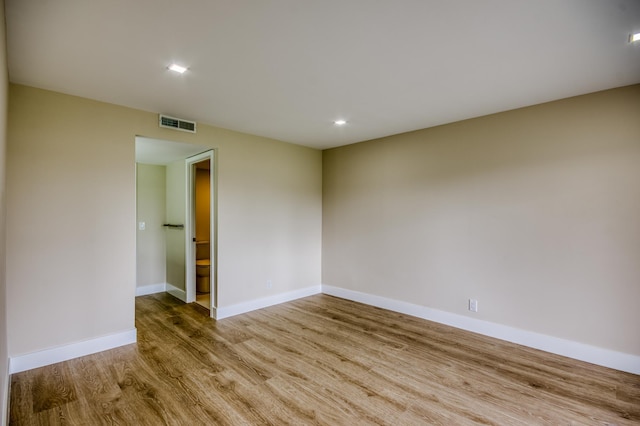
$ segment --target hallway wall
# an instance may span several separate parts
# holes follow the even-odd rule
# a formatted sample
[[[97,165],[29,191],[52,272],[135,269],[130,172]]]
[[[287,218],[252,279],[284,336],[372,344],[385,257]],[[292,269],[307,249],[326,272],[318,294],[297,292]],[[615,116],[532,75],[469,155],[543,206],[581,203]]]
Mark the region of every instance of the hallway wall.
[[[166,198],[166,167],[162,165],[136,164],[136,186],[137,216],[136,223],[145,221],[145,229],[141,230],[137,228],[136,233],[136,283],[137,287],[141,287],[166,283],[166,259],[165,230],[163,226],[165,222]]]

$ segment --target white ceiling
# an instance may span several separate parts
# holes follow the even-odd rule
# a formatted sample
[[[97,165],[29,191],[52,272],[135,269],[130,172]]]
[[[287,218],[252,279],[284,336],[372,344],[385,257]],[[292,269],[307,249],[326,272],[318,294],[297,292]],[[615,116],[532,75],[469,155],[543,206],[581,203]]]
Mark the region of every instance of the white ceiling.
[[[137,136],[135,139],[135,154],[137,163],[160,165],[167,165],[175,161],[181,160],[201,153],[209,149],[202,146],[156,139]]]
[[[640,83],[640,45],[628,44],[629,33],[640,31],[640,0],[198,0],[120,0],[98,1],[76,0],[5,0],[10,81],[169,115],[317,148],[332,147],[615,87]],[[181,76],[166,69],[173,60],[190,68]],[[332,124],[338,117],[349,121],[343,128]]]

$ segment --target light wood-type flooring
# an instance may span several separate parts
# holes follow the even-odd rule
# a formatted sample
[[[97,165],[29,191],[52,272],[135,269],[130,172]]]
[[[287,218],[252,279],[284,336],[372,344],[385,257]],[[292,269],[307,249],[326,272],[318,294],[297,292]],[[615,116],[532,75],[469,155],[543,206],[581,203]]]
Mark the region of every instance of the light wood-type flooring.
[[[200,305],[206,309],[207,310],[209,310],[211,305],[210,297],[210,293],[197,293],[196,296],[196,303]]]
[[[165,293],[136,298],[138,343],[61,363],[12,375],[10,417],[11,425],[289,425],[423,425],[432,424],[455,425],[571,425],[640,424],[640,377],[560,357],[411,317],[324,295],[318,295],[219,321],[210,320],[196,304],[185,305]]]

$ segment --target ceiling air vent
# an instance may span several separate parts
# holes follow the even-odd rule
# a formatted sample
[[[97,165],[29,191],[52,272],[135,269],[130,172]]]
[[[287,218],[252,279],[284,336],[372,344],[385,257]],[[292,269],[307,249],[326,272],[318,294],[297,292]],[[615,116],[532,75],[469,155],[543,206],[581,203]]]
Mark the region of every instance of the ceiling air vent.
[[[184,131],[192,133],[196,133],[196,122],[186,120],[159,114],[159,127],[169,128],[177,130]]]

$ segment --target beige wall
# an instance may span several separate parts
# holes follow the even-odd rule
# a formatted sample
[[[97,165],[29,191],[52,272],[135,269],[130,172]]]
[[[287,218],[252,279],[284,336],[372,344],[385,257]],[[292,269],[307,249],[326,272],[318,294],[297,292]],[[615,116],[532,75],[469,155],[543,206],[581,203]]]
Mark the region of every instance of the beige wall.
[[[640,85],[583,96],[325,151],[323,157],[323,283],[415,304],[640,356],[639,311],[640,289]],[[473,314],[466,309],[469,297],[479,300],[479,313]]]
[[[8,389],[9,385],[8,368],[7,331],[7,318],[6,313],[7,303],[6,299],[5,260],[6,256],[5,245],[6,226],[5,221],[6,214],[5,181],[5,173],[6,159],[5,155],[6,143],[7,113],[8,83],[8,78],[6,56],[5,24],[4,11],[4,1],[0,0],[0,425],[7,419],[8,403]]]
[[[184,159],[171,163],[166,166],[166,219],[168,224],[179,225],[185,225],[186,213],[186,168]],[[166,275],[167,283],[180,290],[186,290],[185,261],[186,249],[185,232],[185,228],[168,227],[165,231],[166,251]]]
[[[322,157],[320,151],[288,144],[257,144],[239,139],[231,148],[217,153],[218,203],[218,308],[242,302],[253,297],[266,297],[278,293],[320,284],[322,207]],[[273,289],[266,289],[266,280],[272,280]],[[223,284],[234,282],[237,287]]]
[[[221,307],[320,283],[321,227],[321,151],[199,124],[197,135],[158,128],[156,114],[18,85],[10,85],[7,193],[8,246],[7,271],[9,354],[14,356],[130,329],[134,326],[134,295],[136,278],[135,145],[135,135],[218,148],[218,303]],[[273,289],[265,289],[266,279],[273,279]]]
[[[137,276],[136,283],[138,287],[157,284],[164,284],[166,280],[165,230],[163,226],[165,222],[166,196],[165,182],[166,178],[166,167],[162,165],[136,164],[136,178],[137,222],[145,222],[145,230],[137,229],[136,247],[137,259],[136,266]]]

